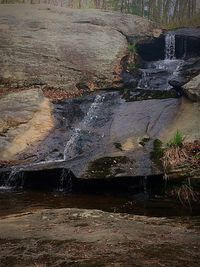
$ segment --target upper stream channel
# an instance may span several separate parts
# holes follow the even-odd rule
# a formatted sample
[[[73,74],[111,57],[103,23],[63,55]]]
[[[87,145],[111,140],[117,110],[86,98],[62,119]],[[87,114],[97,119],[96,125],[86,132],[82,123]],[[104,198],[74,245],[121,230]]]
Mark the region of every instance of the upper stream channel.
[[[161,197],[165,184],[161,174],[155,170],[149,157],[153,141],[165,132],[166,125],[170,125],[184,100],[179,93],[170,86],[169,81],[172,77],[179,75],[179,70],[184,62],[183,58],[177,60],[175,51],[176,47],[174,33],[167,33],[165,37],[165,59],[153,61],[144,61],[139,71],[140,77],[135,88],[126,88],[122,91],[103,91],[79,98],[64,101],[55,104],[55,118],[57,122],[57,127],[54,133],[47,137],[43,144],[43,152],[35,151],[37,160],[32,164],[12,168],[11,172],[1,175],[0,180],[0,216],[41,208],[59,208],[70,207],[96,209],[112,212],[121,212],[151,216],[168,216],[195,215],[198,211],[183,207],[178,201],[174,201]],[[158,177],[156,186],[152,179],[154,175]],[[90,182],[94,177],[99,182]],[[129,73],[129,79],[133,79]]]

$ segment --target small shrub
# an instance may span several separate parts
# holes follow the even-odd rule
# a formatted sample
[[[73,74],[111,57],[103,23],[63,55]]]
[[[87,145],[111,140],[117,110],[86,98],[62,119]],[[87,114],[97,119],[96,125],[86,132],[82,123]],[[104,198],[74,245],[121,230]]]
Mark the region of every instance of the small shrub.
[[[183,135],[180,131],[177,131],[175,135],[169,142],[167,145],[169,147],[182,147],[184,139],[185,139]]]

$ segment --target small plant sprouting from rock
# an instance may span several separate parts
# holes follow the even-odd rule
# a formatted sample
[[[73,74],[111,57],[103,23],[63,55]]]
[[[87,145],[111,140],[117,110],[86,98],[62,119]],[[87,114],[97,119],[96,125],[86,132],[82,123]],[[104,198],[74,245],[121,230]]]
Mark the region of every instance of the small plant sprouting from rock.
[[[178,129],[176,133],[174,136],[167,144],[168,147],[182,147],[185,137],[184,136]]]
[[[135,44],[128,44],[128,53],[129,51],[127,66],[126,68],[128,72],[135,72],[138,68],[139,67],[137,63],[137,49]]]
[[[183,144],[185,138],[183,134],[178,130],[177,131],[173,138],[168,142],[166,146],[163,146],[163,145],[162,141],[158,139],[154,140],[153,146],[153,150],[152,155],[155,160],[161,160],[164,156],[169,148],[181,148]]]
[[[136,56],[137,52],[137,46],[136,48],[135,44],[128,44],[128,50],[130,54],[135,54]]]

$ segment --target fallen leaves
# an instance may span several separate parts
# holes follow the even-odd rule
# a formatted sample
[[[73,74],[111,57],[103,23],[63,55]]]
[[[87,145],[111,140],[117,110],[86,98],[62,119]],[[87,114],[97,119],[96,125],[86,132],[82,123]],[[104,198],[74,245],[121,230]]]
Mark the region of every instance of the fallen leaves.
[[[52,100],[52,101],[56,101],[72,98],[78,97],[83,95],[84,92],[85,91],[81,90],[74,92],[70,92],[65,90],[59,89],[50,89],[46,88],[44,89],[43,90],[44,96]]]

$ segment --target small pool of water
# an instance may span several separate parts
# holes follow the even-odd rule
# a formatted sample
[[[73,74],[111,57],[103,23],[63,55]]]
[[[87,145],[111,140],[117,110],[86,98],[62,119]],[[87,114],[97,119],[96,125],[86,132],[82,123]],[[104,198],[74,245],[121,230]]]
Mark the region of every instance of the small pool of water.
[[[199,210],[193,210],[185,208],[178,202],[167,199],[163,199],[159,197],[152,199],[148,199],[144,194],[128,195],[122,194],[100,193],[101,194],[93,193],[88,194],[78,193],[66,194],[59,192],[47,192],[25,191],[11,191],[0,189],[0,217],[23,212],[28,212],[45,208],[49,209],[54,208],[69,208],[92,209],[97,209],[109,212],[116,212],[133,214],[138,215],[161,217],[184,216],[190,216],[199,215]]]

